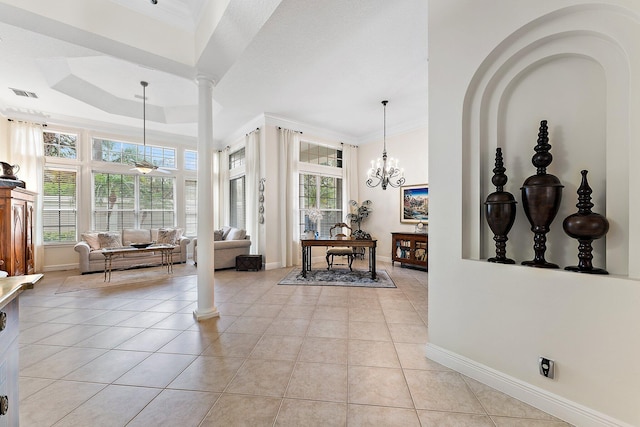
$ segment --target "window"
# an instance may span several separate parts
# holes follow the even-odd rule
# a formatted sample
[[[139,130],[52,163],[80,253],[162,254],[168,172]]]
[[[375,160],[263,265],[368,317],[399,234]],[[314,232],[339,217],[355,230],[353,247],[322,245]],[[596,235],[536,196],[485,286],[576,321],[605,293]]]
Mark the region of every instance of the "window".
[[[338,168],[342,168],[342,150],[326,146],[304,141],[300,141],[300,154],[299,161],[305,163],[334,167]]]
[[[76,233],[77,221],[77,191],[76,171],[51,169],[47,168],[44,172],[43,195],[43,239],[45,243],[69,243],[76,242],[77,238]]]
[[[230,204],[230,221],[229,226],[244,229],[246,228],[246,203],[245,180],[245,149],[244,147],[229,154],[229,166]]]
[[[189,236],[197,236],[197,211],[198,207],[197,198],[197,180],[185,180],[185,223],[186,221],[185,230],[185,234]]]
[[[105,139],[93,138],[92,160],[114,163],[132,164],[137,160],[145,159],[155,165],[161,167],[176,168],[176,150],[171,148],[146,145]]]
[[[43,131],[44,151],[45,156],[69,159],[77,159],[77,135],[75,134],[61,133],[49,131]]]
[[[246,149],[242,148],[234,152],[229,155],[229,170],[231,170],[239,167],[244,165],[245,163],[245,150]]]
[[[93,204],[94,208],[93,219],[94,229],[115,231],[127,228],[151,228],[170,227],[175,225],[175,178],[140,175],[93,173]]]
[[[230,180],[230,226],[242,229],[246,229],[246,220],[245,211],[246,207],[245,186],[245,176],[241,176]]]
[[[321,236],[328,236],[330,228],[336,223],[341,222],[343,217],[342,204],[342,178],[312,174],[300,174],[299,182],[300,231],[301,235],[305,230],[318,230]],[[309,208],[316,208],[321,210],[323,217],[316,225],[309,220],[308,213]]]
[[[196,171],[197,169],[197,152],[195,151],[189,150],[185,150],[184,169],[190,171]]]

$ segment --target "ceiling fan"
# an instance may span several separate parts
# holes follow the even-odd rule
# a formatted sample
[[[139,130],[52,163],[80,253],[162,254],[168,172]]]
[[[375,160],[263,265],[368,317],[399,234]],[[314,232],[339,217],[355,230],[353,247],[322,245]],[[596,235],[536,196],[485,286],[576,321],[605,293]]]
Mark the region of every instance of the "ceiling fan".
[[[163,173],[170,173],[170,171],[161,168],[151,162],[146,160],[146,87],[148,86],[148,82],[142,80],[140,83],[143,89],[143,160],[138,159],[133,163],[135,167],[130,170],[135,170],[143,174],[147,174],[151,172],[156,171]]]

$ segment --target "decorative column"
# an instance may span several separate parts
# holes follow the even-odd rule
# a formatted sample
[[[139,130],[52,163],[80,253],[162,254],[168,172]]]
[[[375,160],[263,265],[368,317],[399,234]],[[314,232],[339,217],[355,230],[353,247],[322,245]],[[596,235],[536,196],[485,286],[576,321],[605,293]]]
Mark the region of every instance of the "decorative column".
[[[581,170],[582,177],[581,184],[577,191],[578,197],[578,202],[576,205],[578,212],[568,216],[563,223],[563,228],[566,234],[573,238],[577,239],[579,243],[578,254],[579,262],[577,266],[567,266],[564,270],[594,274],[609,274],[606,270],[599,268],[594,268],[592,264],[592,244],[593,240],[603,237],[609,230],[609,225],[608,221],[604,216],[592,212],[591,209],[594,205],[591,201],[591,196],[592,190],[587,181],[587,170]]]
[[[213,212],[215,212],[213,204],[213,170],[212,166],[213,158],[213,90],[215,83],[211,77],[198,74],[197,79],[199,96],[198,119],[198,224],[197,230],[198,248],[197,290],[198,294],[197,307],[193,314],[198,321],[219,316],[214,300],[214,223]]]
[[[507,264],[514,264],[515,261],[506,257],[506,243],[508,239],[507,235],[514,223],[516,214],[515,206],[517,202],[512,194],[503,190],[504,185],[508,182],[508,178],[505,174],[506,170],[503,165],[503,160],[501,148],[496,148],[495,165],[493,172],[492,182],[496,187],[496,191],[487,196],[485,204],[485,209],[486,219],[490,228],[494,234],[494,238],[496,250],[496,256],[488,259],[488,262]]]
[[[531,230],[534,234],[534,259],[530,261],[524,261],[521,265],[543,268],[559,268],[559,266],[545,260],[546,244],[546,235],[550,230],[550,225],[556,216],[559,209],[562,196],[562,188],[564,187],[556,176],[546,173],[546,169],[551,163],[553,158],[550,152],[551,147],[549,143],[547,121],[543,119],[540,123],[537,144],[534,149],[536,153],[532,158],[532,163],[537,169],[536,175],[531,176],[526,179],[521,189],[523,206],[525,214],[531,225]]]

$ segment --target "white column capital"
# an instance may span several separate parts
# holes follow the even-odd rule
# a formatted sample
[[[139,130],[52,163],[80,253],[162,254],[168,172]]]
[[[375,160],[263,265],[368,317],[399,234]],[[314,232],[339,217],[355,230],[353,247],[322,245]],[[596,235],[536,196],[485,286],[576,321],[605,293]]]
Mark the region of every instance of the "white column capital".
[[[196,82],[200,85],[204,83],[208,83],[212,85],[211,86],[215,87],[217,83],[217,81],[214,76],[211,75],[206,73],[198,73],[196,76]]]

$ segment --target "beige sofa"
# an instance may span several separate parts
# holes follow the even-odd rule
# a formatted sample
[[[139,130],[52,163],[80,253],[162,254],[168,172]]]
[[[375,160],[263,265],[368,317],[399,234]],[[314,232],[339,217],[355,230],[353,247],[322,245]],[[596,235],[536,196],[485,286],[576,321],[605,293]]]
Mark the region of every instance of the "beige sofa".
[[[102,253],[102,249],[96,239],[98,232],[82,233],[82,240],[75,245],[74,249],[79,255],[79,269],[82,274],[94,272],[104,271],[105,259]],[[134,252],[112,257],[112,269],[120,269],[156,265],[161,264],[162,258],[160,252],[152,252]],[[158,237],[159,229],[125,229],[120,232],[116,232],[120,238],[116,245],[128,246],[132,243],[157,242],[159,241]],[[187,246],[190,242],[189,238],[180,236],[175,242],[176,247],[172,253],[172,257],[173,263],[184,263],[187,259]]]
[[[237,255],[248,255],[250,252],[251,241],[250,236],[245,234],[244,230],[230,227],[223,227],[223,229],[214,231],[214,269],[216,270],[235,267],[235,260]],[[194,238],[193,260],[197,266],[197,238]]]

